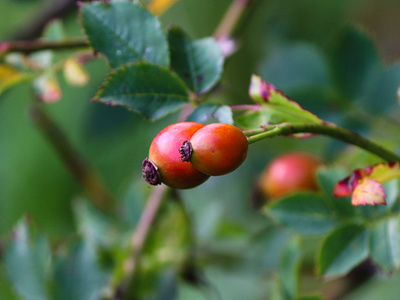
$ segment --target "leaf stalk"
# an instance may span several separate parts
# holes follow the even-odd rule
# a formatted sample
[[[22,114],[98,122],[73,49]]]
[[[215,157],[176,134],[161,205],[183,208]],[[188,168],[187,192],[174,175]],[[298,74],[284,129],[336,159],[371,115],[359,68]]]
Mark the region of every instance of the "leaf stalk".
[[[367,139],[360,135],[347,129],[341,127],[332,123],[325,122],[320,124],[290,124],[284,123],[277,125],[272,129],[268,126],[263,128],[247,131],[248,139],[248,143],[250,144],[269,138],[276,136],[285,136],[300,133],[307,133],[325,135],[350,144],[357,146],[390,162],[400,161],[400,156]]]

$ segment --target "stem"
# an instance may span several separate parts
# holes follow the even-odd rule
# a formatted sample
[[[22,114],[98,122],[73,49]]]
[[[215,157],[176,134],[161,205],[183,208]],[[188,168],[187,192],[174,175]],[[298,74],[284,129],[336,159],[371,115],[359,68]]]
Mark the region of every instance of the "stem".
[[[225,40],[230,38],[235,27],[242,16],[245,10],[248,6],[252,0],[233,0],[215,31],[214,36],[215,40]]]
[[[388,161],[393,162],[400,161],[400,156],[363,137],[360,135],[351,131],[338,126],[334,124],[325,122],[321,124],[283,124],[277,125],[273,130],[267,130],[263,128],[253,131],[254,135],[248,138],[248,143],[251,144],[264,139],[276,136],[282,136],[299,133],[309,133],[326,135],[357,146],[370,152]]]
[[[50,5],[48,2],[44,1],[37,11],[38,13],[32,18],[27,20],[12,37],[7,39],[18,40],[30,40],[39,37],[46,26],[51,20],[60,19],[68,13],[72,12],[76,9],[77,5],[77,0],[53,0]]]
[[[45,50],[62,50],[78,48],[88,47],[89,45],[85,38],[75,38],[73,39],[69,39],[58,41],[48,41],[39,39],[28,41],[14,41],[4,42],[0,44],[0,56],[11,52],[19,52],[27,54],[38,51]]]
[[[29,113],[32,120],[41,131],[54,148],[67,167],[90,196],[97,207],[104,211],[109,211],[111,207],[111,197],[108,191],[104,187],[102,182],[97,175],[83,159],[77,151],[73,147],[64,133],[60,128],[43,109],[40,105],[35,104],[30,107]]]
[[[124,270],[127,277],[127,290],[126,296],[128,296],[133,289],[135,284],[135,280],[134,280],[138,266],[138,262],[147,239],[152,225],[157,215],[157,213],[161,205],[163,197],[167,189],[168,188],[164,185],[154,187],[154,188],[141,215],[135,231],[131,239],[131,245],[132,251],[130,257],[125,261],[124,266]]]
[[[249,130],[244,130],[243,133],[248,137],[249,137],[265,132],[276,128],[276,125],[263,125],[261,128]]]
[[[244,105],[234,105],[230,106],[231,110],[246,110],[257,111],[263,108],[259,105],[255,104],[246,104]]]

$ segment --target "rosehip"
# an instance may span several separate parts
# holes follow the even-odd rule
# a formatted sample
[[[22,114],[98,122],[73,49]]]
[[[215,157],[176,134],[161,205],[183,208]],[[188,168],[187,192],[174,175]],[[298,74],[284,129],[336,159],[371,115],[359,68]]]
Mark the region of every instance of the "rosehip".
[[[207,180],[209,176],[200,172],[190,164],[182,162],[180,158],[179,149],[184,141],[191,138],[194,133],[204,126],[203,124],[191,122],[182,122],[167,126],[154,138],[150,146],[149,153],[149,157],[144,160],[142,166],[143,177],[150,184],[155,185],[163,183],[171,187],[179,189],[187,189],[195,187],[201,184]]]
[[[214,176],[223,175],[233,171],[242,164],[246,157],[248,149],[248,145],[247,138],[240,129],[232,125],[223,123],[212,123],[200,129],[192,136],[190,140],[186,141],[179,150],[182,156],[182,161],[189,161],[197,169],[203,173]]]
[[[309,154],[297,152],[284,154],[274,159],[267,167],[263,174],[260,176],[259,187],[264,196],[271,199],[279,198],[297,191],[314,191],[318,190],[318,186],[316,178],[316,170],[322,164],[321,160]]]

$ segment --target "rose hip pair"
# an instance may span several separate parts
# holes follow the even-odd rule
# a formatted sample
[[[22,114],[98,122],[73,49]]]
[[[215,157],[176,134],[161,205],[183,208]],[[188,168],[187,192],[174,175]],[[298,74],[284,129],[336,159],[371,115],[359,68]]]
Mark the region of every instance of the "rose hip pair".
[[[182,122],[170,125],[162,130],[153,140],[150,146],[149,153],[149,157],[144,160],[142,165],[143,177],[150,184],[155,185],[163,183],[171,187],[179,189],[187,189],[195,187],[203,183],[211,176],[223,175],[233,171],[245,160],[247,154],[248,146],[247,139],[243,132],[236,127],[232,125],[221,123],[215,123],[207,125],[193,122]]]

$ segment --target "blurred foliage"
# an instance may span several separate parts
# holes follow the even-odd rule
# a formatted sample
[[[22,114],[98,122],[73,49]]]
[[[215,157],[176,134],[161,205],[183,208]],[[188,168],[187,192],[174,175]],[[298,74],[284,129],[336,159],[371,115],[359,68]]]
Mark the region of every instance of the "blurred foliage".
[[[178,120],[179,111],[151,123],[120,106],[109,106],[91,101],[110,69],[102,56],[86,60],[74,51],[42,52],[29,55],[29,61],[39,67],[27,71],[20,64],[26,59],[16,55],[1,60],[0,71],[0,299],[99,299],[100,294],[106,298],[123,283],[123,263],[130,250],[130,239],[151,190],[141,179],[140,167],[153,137],[165,126]],[[168,194],[143,254],[138,275],[140,286],[134,297],[149,299],[322,299],[316,291],[330,299],[328,291],[337,281],[323,282],[311,269],[330,277],[345,276],[352,269],[369,257],[374,261],[372,280],[349,294],[344,283],[336,291],[348,293],[343,299],[398,299],[398,273],[383,276],[381,272],[398,270],[400,265],[399,234],[399,181],[385,183],[388,200],[388,207],[352,207],[349,199],[336,199],[331,196],[334,184],[353,169],[375,163],[378,158],[365,152],[322,137],[303,140],[276,138],[251,145],[247,160],[237,171],[226,176],[213,178],[195,189]],[[400,47],[398,17],[386,17],[400,11],[400,2],[393,0],[352,0],[298,1],[254,0],[237,29],[238,50],[226,61],[220,83],[202,99],[208,102],[196,108],[188,119],[206,123],[214,120],[233,123],[229,105],[250,104],[248,89],[252,73],[258,74],[317,116],[368,136],[387,148],[399,150],[399,108],[395,96],[399,85],[400,67],[396,61]],[[82,198],[83,192],[50,144],[30,120],[28,110],[35,97],[27,81],[31,75],[49,79],[39,86],[39,94],[45,95],[50,81],[56,83],[61,92],[56,102],[45,106],[45,110],[59,125],[82,156],[99,174],[114,197],[115,211],[105,215]],[[274,156],[288,151],[309,151],[324,158],[328,166],[317,173],[321,192],[312,194],[295,194],[273,203],[257,203],[254,189],[259,174]],[[173,24],[187,32],[187,37],[178,31],[179,42],[194,48],[184,54],[188,56],[197,51],[218,61],[220,53],[202,53],[203,37],[211,36],[231,0],[182,0],[177,2],[159,18],[164,32]],[[0,6],[0,40],[9,40],[44,8],[58,0],[2,0]],[[83,35],[76,9],[46,30],[43,36],[52,40]],[[185,81],[199,94],[213,86],[221,70],[217,69],[207,74],[211,78],[206,86],[196,88],[196,76]],[[81,70],[68,76],[60,72],[66,58],[73,58]],[[69,79],[80,75],[88,73],[87,84],[82,86],[71,85]],[[172,66],[179,72],[194,62],[188,59],[185,64]],[[113,68],[120,63],[118,54],[114,51]],[[263,213],[253,208],[264,206]],[[203,60],[193,61],[203,67]]]

